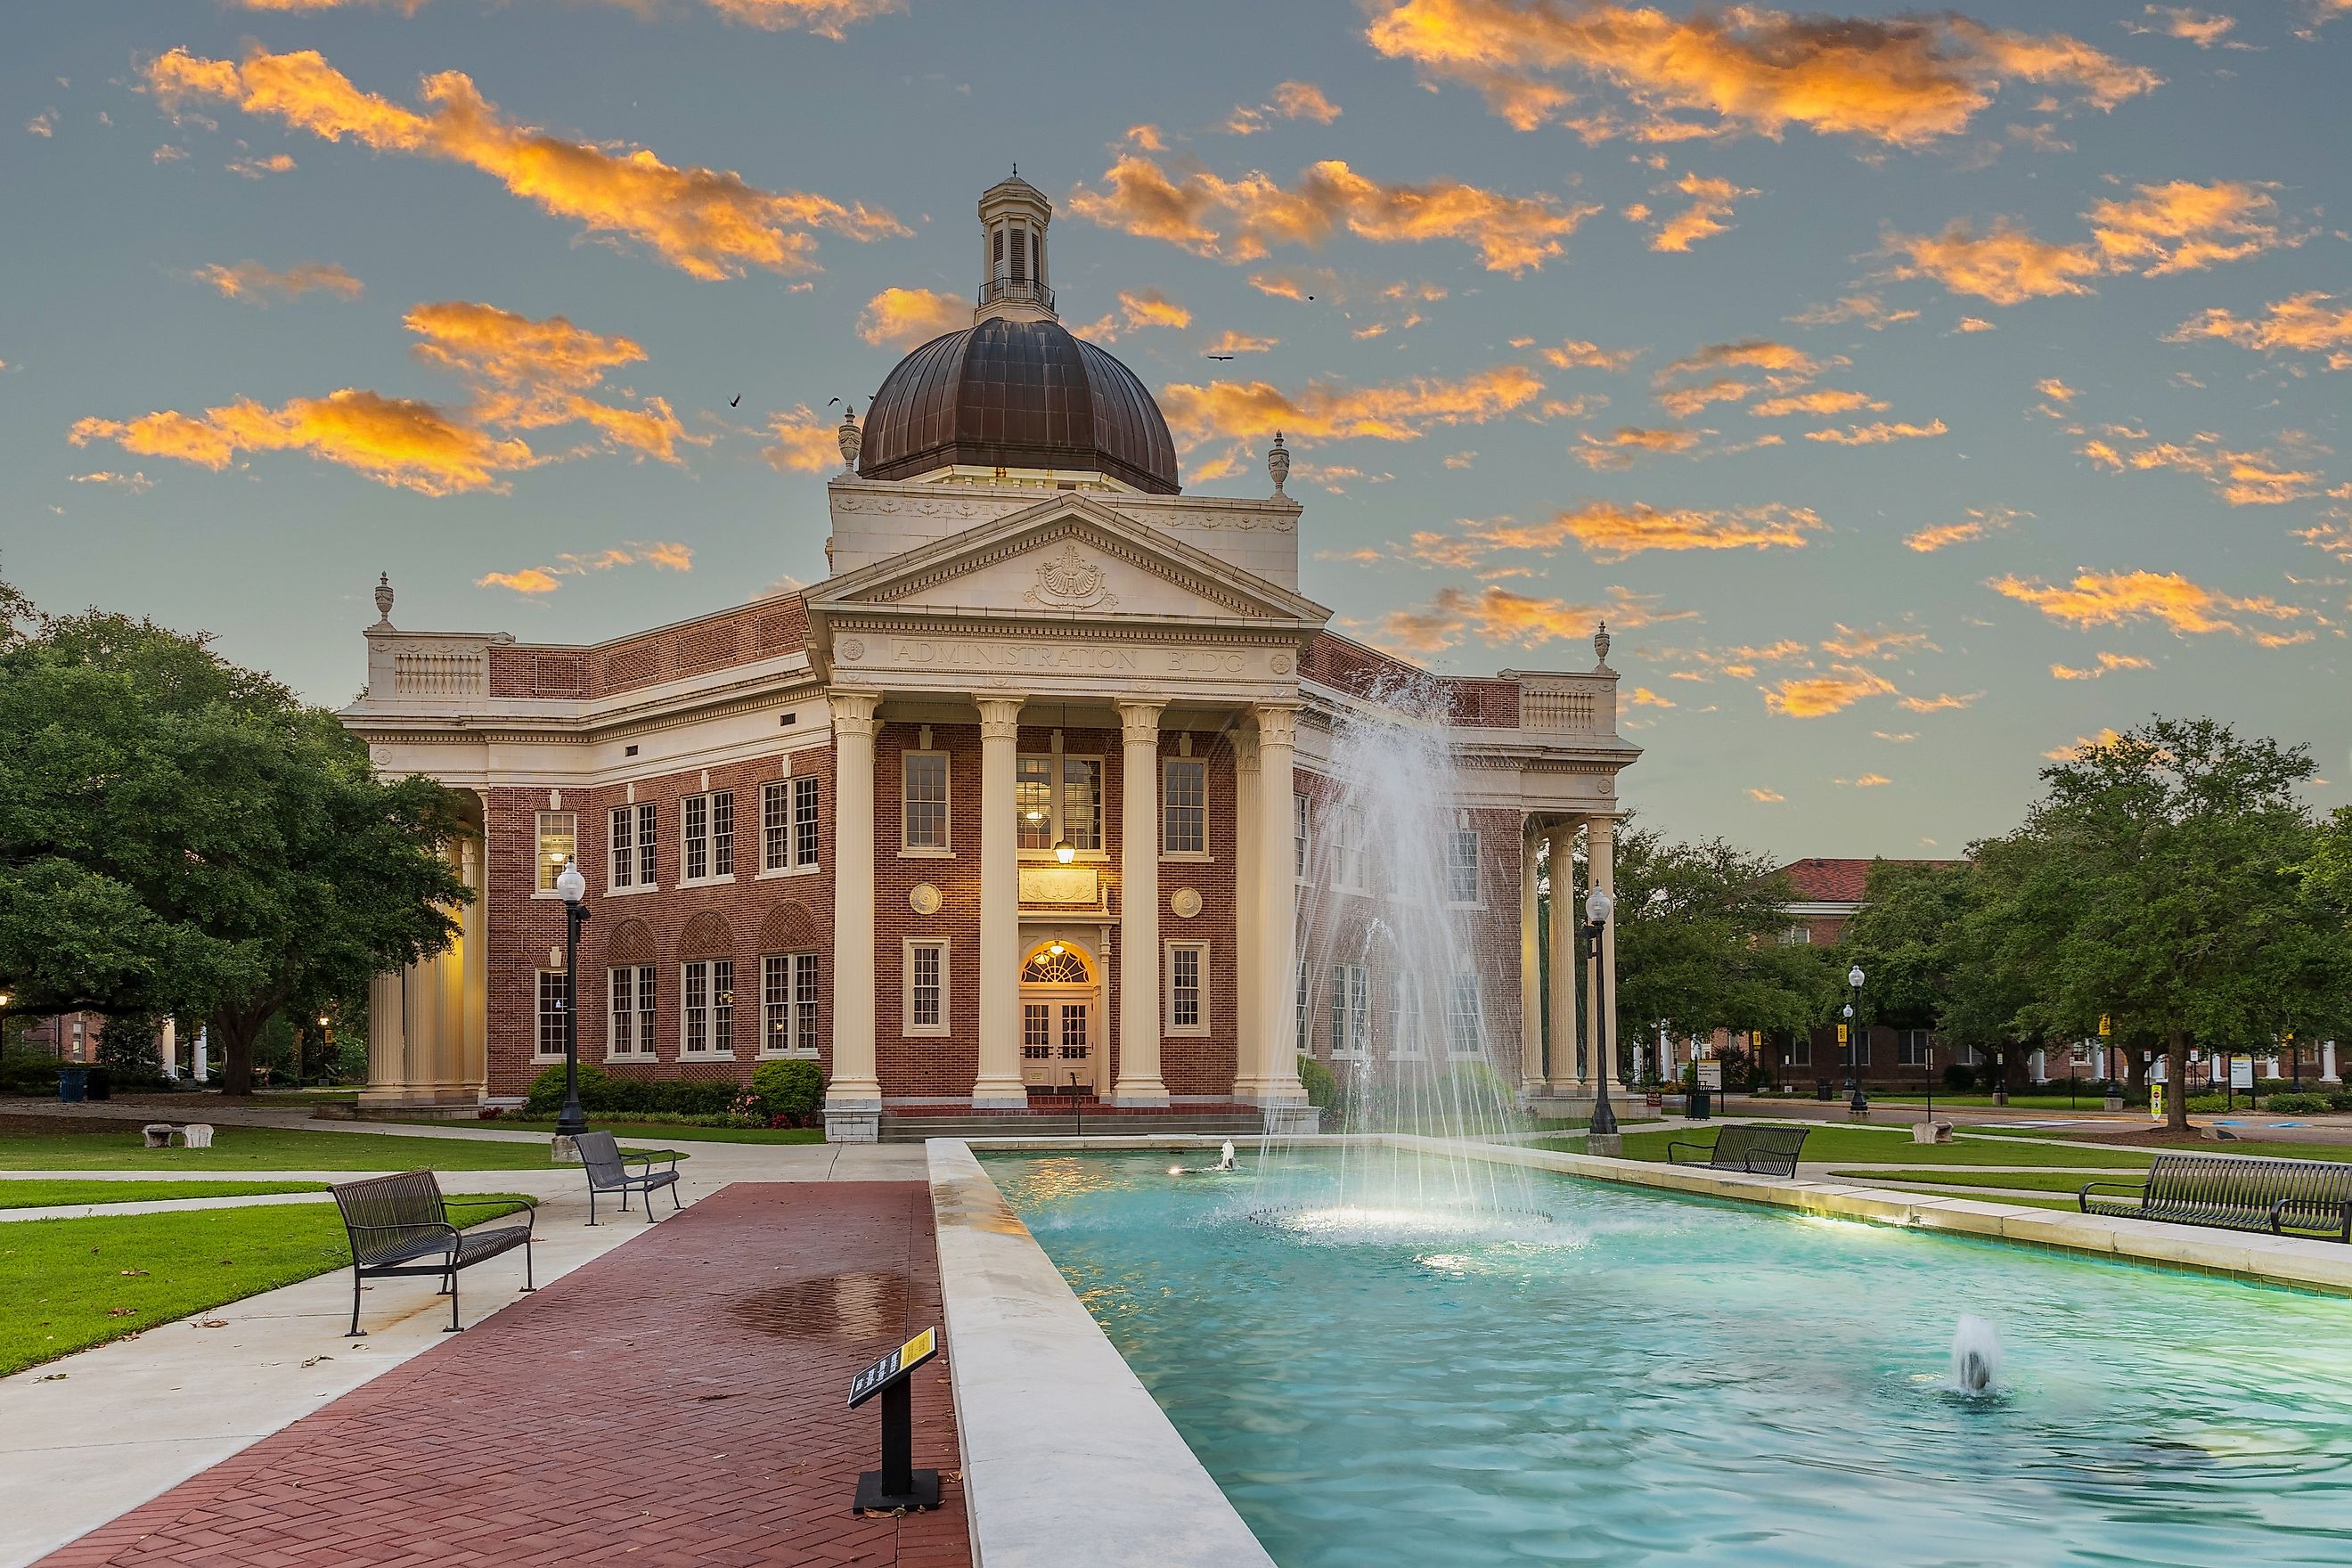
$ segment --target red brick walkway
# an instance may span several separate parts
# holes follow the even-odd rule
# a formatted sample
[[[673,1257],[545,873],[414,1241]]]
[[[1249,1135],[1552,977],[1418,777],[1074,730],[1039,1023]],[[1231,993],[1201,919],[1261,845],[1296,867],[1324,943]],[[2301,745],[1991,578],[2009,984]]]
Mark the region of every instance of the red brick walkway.
[[[301,1568],[305,1565],[588,1564],[967,1567],[971,1562],[944,1356],[915,1375],[916,1464],[942,1471],[944,1508],[903,1519],[855,1517],[849,1509],[858,1472],[878,1466],[878,1405],[844,1411],[850,1376],[916,1328],[939,1322],[940,1295],[928,1193],[920,1183],[736,1184],[46,1559],[45,1568],[171,1564],[173,1568]],[[379,1289],[431,1289],[421,1281],[379,1282]]]

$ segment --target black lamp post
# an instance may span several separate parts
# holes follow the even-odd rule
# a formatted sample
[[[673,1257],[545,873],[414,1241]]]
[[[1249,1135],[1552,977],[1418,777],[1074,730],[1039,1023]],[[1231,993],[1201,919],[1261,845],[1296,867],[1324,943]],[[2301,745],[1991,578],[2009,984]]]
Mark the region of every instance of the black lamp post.
[[[1610,997],[1607,989],[1606,949],[1601,939],[1607,923],[1613,912],[1613,898],[1605,889],[1593,889],[1589,895],[1583,933],[1591,944],[1597,978],[1594,990],[1596,1027],[1593,1045],[1597,1098],[1590,1126],[1591,1135],[1613,1136],[1620,1131],[1609,1097],[1608,1087],[1612,1061],[1609,1044]]]
[[[565,1097],[554,1131],[557,1137],[575,1138],[588,1130],[578,1089],[577,1010],[577,956],[581,929],[590,915],[584,902],[585,880],[574,861],[571,861],[555,880],[564,902],[566,923],[564,1016]]]
[[[1850,969],[1847,977],[1853,999],[1845,1009],[1850,1021],[1849,1046],[1853,1071],[1853,1090],[1849,1107],[1851,1112],[1858,1116],[1867,1116],[1868,1101],[1864,1084],[1863,1071],[1866,1052],[1862,1044],[1861,1025],[1858,1014],[1859,993],[1864,980],[1864,973],[1858,964]]]

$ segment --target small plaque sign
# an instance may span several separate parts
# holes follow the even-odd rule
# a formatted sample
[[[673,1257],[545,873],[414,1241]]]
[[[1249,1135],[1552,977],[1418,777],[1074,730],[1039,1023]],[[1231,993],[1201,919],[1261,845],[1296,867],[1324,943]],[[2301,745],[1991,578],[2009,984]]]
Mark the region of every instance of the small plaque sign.
[[[847,1404],[853,1410],[937,1354],[937,1329],[927,1329],[859,1373],[853,1381]]]
[[[1695,1065],[1697,1087],[1714,1092],[1720,1092],[1723,1087],[1722,1062],[1718,1059],[1707,1058],[1697,1061]]]

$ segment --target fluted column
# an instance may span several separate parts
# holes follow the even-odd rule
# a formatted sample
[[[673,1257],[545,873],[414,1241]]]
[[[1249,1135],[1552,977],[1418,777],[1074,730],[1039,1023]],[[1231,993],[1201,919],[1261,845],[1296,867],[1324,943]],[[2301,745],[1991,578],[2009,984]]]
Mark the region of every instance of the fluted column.
[[[1121,700],[1117,705],[1122,722],[1123,748],[1121,813],[1121,913],[1119,968],[1119,1056],[1112,1099],[1115,1105],[1165,1105],[1170,1098],[1160,1074],[1160,1016],[1158,866],[1159,860],[1159,722],[1164,702]]]
[[[1576,824],[1558,821],[1547,829],[1549,865],[1550,1021],[1549,1079],[1556,1090],[1573,1090],[1585,1079],[1579,1065],[1577,1011],[1579,983],[1575,932],[1580,917],[1577,906],[1573,860]]]
[[[1519,868],[1520,1089],[1523,1096],[1535,1096],[1545,1090],[1539,943],[1539,908],[1537,872],[1537,847],[1542,837],[1531,820],[1522,821],[1519,847]]]
[[[176,1019],[168,1016],[163,1020],[158,1038],[159,1064],[164,1078],[173,1081],[178,1081]]]
[[[1019,913],[1017,849],[1018,810],[1015,789],[1018,721],[1024,700],[1018,697],[978,698],[982,744],[981,792],[978,1073],[970,1098],[974,1108],[1020,1108],[1028,1103],[1021,1074],[1019,1001]]]
[[[837,692],[829,696],[835,762],[834,983],[831,1076],[825,1102],[828,1141],[872,1141],[882,1099],[876,1058],[875,923],[875,743],[879,698],[870,694]]]
[[[1617,1038],[1616,987],[1618,983],[1615,936],[1622,911],[1611,918],[1602,932],[1601,973],[1591,1004],[1591,1017],[1589,1037],[1598,1053],[1605,1037],[1607,1048],[1602,1060],[1595,1062],[1591,1076],[1597,1085],[1600,1072],[1605,1067],[1612,1089],[1623,1089],[1621,1066],[1622,1042]],[[1588,819],[1587,838],[1588,872],[1591,887],[1610,891],[1613,897],[1613,817],[1595,816]]]
[[[1233,732],[1236,783],[1234,806],[1235,826],[1234,982],[1236,1032],[1236,1057],[1234,1091],[1237,1098],[1262,1079],[1272,1051],[1255,1002],[1262,989],[1262,958],[1255,935],[1263,897],[1262,881],[1273,870],[1261,848],[1261,776],[1258,742],[1255,733],[1236,728]]]
[[[1265,1048],[1259,1079],[1239,1096],[1259,1105],[1304,1105],[1307,1097],[1298,1079],[1295,1048],[1296,924],[1297,885],[1292,857],[1292,798],[1294,794],[1296,705],[1269,704],[1257,707],[1260,773],[1257,856],[1261,868],[1255,946],[1261,966],[1256,1006]]]

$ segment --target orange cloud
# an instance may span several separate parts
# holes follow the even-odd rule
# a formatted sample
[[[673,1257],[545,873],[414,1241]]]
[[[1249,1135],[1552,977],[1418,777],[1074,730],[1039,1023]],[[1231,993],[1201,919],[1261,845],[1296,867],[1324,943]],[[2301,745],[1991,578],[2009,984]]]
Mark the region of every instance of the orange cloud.
[[[1981,236],[1965,220],[1954,220],[1939,236],[1890,235],[1887,249],[1909,258],[1890,271],[1895,279],[1933,279],[1953,293],[1973,295],[2005,307],[2040,297],[2088,294],[2094,290],[2076,279],[2097,275],[2102,269],[2101,258],[2088,247],[2047,244],[2008,219],[1999,219]]]
[[[1264,381],[1170,384],[1160,400],[1172,430],[1188,445],[1218,438],[1244,439],[1286,432],[1292,436],[1402,441],[1419,438],[1433,426],[1484,423],[1525,406],[1541,394],[1544,384],[1524,366],[1499,365],[1452,382],[1422,376],[1394,385],[1355,388],[1313,382],[1295,396]]]
[[[1843,297],[1832,304],[1811,306],[1786,319],[1792,324],[1808,327],[1815,327],[1857,321],[1875,331],[1904,321],[1917,319],[1921,312],[1916,310],[1888,310],[1880,296],[1872,292]]]
[[[1629,467],[1636,456],[1644,453],[1677,454],[1693,449],[1708,431],[1622,426],[1602,438],[1580,432],[1577,437],[1580,446],[1573,451],[1578,460],[1592,470],[1621,469]]]
[[[1736,342],[1705,345],[1691,354],[1670,363],[1657,374],[1659,382],[1703,370],[1734,367],[1748,367],[1809,380],[1826,367],[1825,362],[1792,346],[1764,339],[1748,339]]]
[[[848,26],[906,9],[902,0],[705,0],[711,9],[726,20],[773,31],[799,28],[838,42]],[[248,11],[281,13],[310,13],[338,9],[373,8],[393,10],[413,17],[428,0],[232,0]],[[656,0],[605,0],[610,3],[648,16],[656,9]]]
[[[1992,532],[2007,529],[2017,519],[2032,515],[2005,506],[1984,509],[1969,509],[1966,521],[1926,527],[1907,536],[1905,541],[1907,547],[1917,552],[1929,553],[1956,544],[1980,540]]]
[[[1650,249],[1664,252],[1686,252],[1697,240],[1727,231],[1735,200],[1760,194],[1757,189],[1740,187],[1727,179],[1704,179],[1688,172],[1672,188],[1690,197],[1690,205],[1664,222],[1650,241]]]
[[[1640,348],[1614,351],[1603,350],[1589,341],[1569,339],[1555,347],[1541,350],[1542,357],[1559,368],[1590,368],[1612,372],[1623,369],[1643,352]]]
[[[604,440],[665,461],[677,461],[676,445],[688,437],[667,400],[653,396],[636,410],[612,405],[587,396],[611,370],[646,359],[641,346],[625,337],[604,335],[575,326],[561,314],[540,321],[484,304],[453,301],[420,305],[409,312],[403,323],[420,338],[414,350],[424,362],[461,375],[477,388],[471,415],[479,424],[529,431],[582,421],[593,427]]]
[[[1866,773],[1853,779],[1839,779],[1834,782],[1842,787],[1870,788],[1885,786],[1893,782],[1889,776],[1874,773]]]
[[[1955,330],[1961,334],[1970,334],[1996,330],[1994,323],[1980,318],[1971,317],[1964,317],[1959,320]]]
[[[1571,541],[1600,560],[1614,562],[1648,551],[1669,551],[1801,548],[1825,526],[1812,510],[1773,503],[1717,510],[1687,509],[1664,511],[1644,505],[1597,500],[1558,512],[1539,523],[1521,524],[1507,519],[1465,524],[1456,535],[1416,534],[1412,542],[1417,556],[1438,564],[1471,565],[1501,552],[1552,551]]]
[[[1884,677],[1861,666],[1832,666],[1831,673],[1789,678],[1766,689],[1765,700],[1768,710],[1791,718],[1822,717],[1841,711],[1869,697],[1895,693],[1897,689]]]
[[[2210,49],[2235,27],[2235,18],[2225,15],[2201,14],[2186,8],[2152,5],[2144,5],[2144,14],[2155,20],[2147,25],[2123,23],[2126,30],[2137,35],[2160,34],[2192,43],[2200,48]]]
[[[1656,142],[1745,132],[1780,137],[1791,126],[1911,147],[1961,132],[2010,81],[2071,89],[2094,108],[2105,109],[2159,86],[2161,78],[2063,35],[2005,32],[1953,14],[1879,18],[1801,16],[1747,6],[1676,17],[1644,6],[1521,0],[1404,0],[1374,15],[1366,36],[1376,50],[1482,92],[1493,111],[1523,131],[1561,117],[1575,95],[1555,79],[1570,73],[1614,86],[1632,101],[1631,117],[1603,112],[1562,121],[1591,140],[1621,135]]]
[[[2261,318],[2239,318],[2224,308],[2213,307],[2168,333],[2166,341],[2179,342],[2207,339],[2231,342],[2246,349],[2268,353],[2288,350],[2309,353],[2329,352],[2328,369],[2352,369],[2352,306],[2336,307],[2335,297],[2315,289],[2269,304]]]
[[[1328,125],[1340,117],[1343,111],[1313,83],[1294,80],[1278,83],[1269,102],[1254,107],[1236,107],[1223,128],[1237,135],[1249,135],[1265,129],[1268,118],[1277,117],[1293,120],[1307,120]]]
[[[2151,277],[2202,268],[2219,262],[2240,259],[2282,245],[2300,243],[2269,220],[2276,206],[2266,184],[2224,180],[2208,185],[2176,180],[2162,185],[2137,185],[2134,200],[2100,200],[2088,215],[2095,242],[2110,269]]]
[[[1948,426],[1938,418],[1924,426],[1911,423],[1882,422],[1841,430],[1832,428],[1806,432],[1804,438],[1812,441],[1849,446],[1883,444],[1903,439],[1939,437],[1948,433]]]
[[[2299,619],[2308,612],[2265,598],[2238,598],[2198,584],[2178,574],[2138,571],[2103,573],[2084,569],[2065,584],[2053,585],[2010,575],[1994,579],[1988,584],[2000,594],[2040,609],[2045,616],[2084,630],[2146,620],[2160,621],[2179,635],[2226,632],[2243,634],[2245,628],[2230,616],[2250,614],[2280,620]]]
[[[1645,687],[1637,686],[1629,700],[1629,705],[1636,707],[1655,707],[1663,709],[1672,709],[1677,706],[1674,701],[1658,694]]]
[[[522,568],[511,573],[489,572],[476,580],[476,586],[499,586],[530,596],[557,592],[562,578],[639,563],[678,572],[691,571],[693,551],[688,545],[675,541],[610,547],[589,554],[563,553],[550,564]]]
[[[205,409],[199,417],[167,410],[126,422],[85,417],[71,427],[68,437],[76,447],[108,438],[133,454],[177,458],[219,472],[250,451],[308,451],[313,458],[350,468],[381,483],[432,496],[507,488],[499,474],[531,466],[537,459],[523,440],[495,437],[422,401],[384,397],[373,392],[346,387],[320,399],[297,397],[274,409],[248,400]]]
[[[267,303],[267,297],[292,298],[310,291],[324,291],[348,300],[359,299],[364,292],[363,283],[339,265],[323,263],[299,263],[282,270],[272,270],[257,261],[248,260],[231,265],[213,264],[198,268],[193,276],[216,289],[223,297]]]
[[[1551,641],[1578,642],[1591,636],[1597,622],[1604,618],[1622,629],[1696,617],[1696,611],[1662,611],[1654,599],[1612,587],[1607,605],[1594,605],[1519,594],[1490,584],[1476,590],[1450,586],[1440,588],[1427,605],[1392,611],[1378,623],[1377,637],[1384,646],[1418,656],[1440,652],[1475,636],[1488,641],[1530,647]]]
[[[2102,729],[2096,737],[2078,736],[2073,743],[2062,744],[2042,753],[2044,758],[2055,762],[2069,762],[2082,760],[2084,753],[2114,745],[2123,738],[2111,727]]]
[[[1166,241],[1202,255],[1234,261],[1257,260],[1275,244],[1318,246],[1337,228],[1378,243],[1416,243],[1446,238],[1474,247],[1488,270],[1520,273],[1563,254],[1563,242],[1598,206],[1564,205],[1550,196],[1514,197],[1444,178],[1416,185],[1381,183],[1358,174],[1344,162],[1328,159],[1303,169],[1295,186],[1286,188],[1257,170],[1231,182],[1199,168],[1173,176],[1150,159],[1127,154],[1107,170],[1099,191],[1081,185],[1068,197],[1071,210],[1109,228]]]
[[[506,120],[462,72],[442,72],[424,79],[422,113],[360,90],[314,50],[275,55],[255,48],[240,62],[207,59],[176,47],[148,64],[143,74],[159,104],[170,112],[193,100],[223,101],[333,142],[349,136],[373,150],[441,158],[474,167],[502,181],[509,191],[596,234],[633,238],[690,276],[709,279],[740,276],[751,266],[780,270],[814,270],[814,228],[865,240],[910,233],[886,212],[802,193],[764,191],[725,171],[668,165],[646,148],[616,153],[598,144],[566,140]]]
[[[1712,403],[1740,400],[1751,395],[1757,389],[1748,383],[1728,377],[1677,388],[1659,394],[1657,400],[1662,407],[1677,417],[1688,417]]]
[[[761,448],[761,455],[776,469],[793,472],[823,473],[843,466],[837,429],[803,404],[771,418],[770,432],[775,438],[773,444]]]
[[[1202,352],[1206,355],[1265,353],[1279,345],[1280,340],[1273,337],[1250,335],[1229,330],[1222,334]]]
[[[2095,679],[2119,670],[2146,670],[2155,668],[2153,661],[2141,657],[2102,651],[2096,655],[2096,662],[2092,666],[2077,668],[2053,663],[2049,667],[2052,678],[2062,680],[2079,680]]]
[[[1192,315],[1185,307],[1167,299],[1160,289],[1149,289],[1139,291],[1120,290],[1118,297],[1121,309],[1076,331],[1077,336],[1104,343],[1114,341],[1122,332],[1148,327],[1185,328],[1190,326]]]
[[[971,324],[971,304],[958,294],[893,286],[869,298],[856,322],[857,334],[871,345],[909,348]]]
[[[2186,443],[2149,440],[2145,432],[2108,425],[2099,437],[2087,438],[2080,449],[2095,465],[2116,472],[2172,468],[2203,478],[2229,505],[2278,505],[2316,495],[2326,481],[2318,469],[2290,468],[2267,448],[2238,449],[2229,447],[2216,432],[2200,432]]]
[[[1858,392],[1830,389],[1822,390],[1771,398],[1752,405],[1748,411],[1754,416],[1773,417],[1800,414],[1816,416],[1832,415],[1860,409],[1883,412],[1891,405]]]
[[[1785,802],[1785,796],[1780,793],[1768,788],[1758,786],[1750,786],[1745,791],[1750,799],[1760,804],[1779,804]]]

